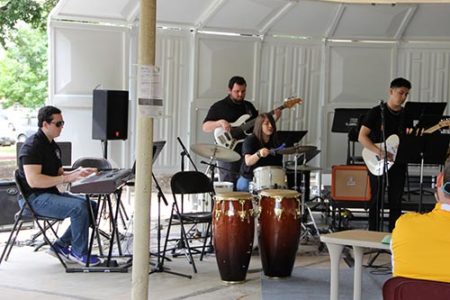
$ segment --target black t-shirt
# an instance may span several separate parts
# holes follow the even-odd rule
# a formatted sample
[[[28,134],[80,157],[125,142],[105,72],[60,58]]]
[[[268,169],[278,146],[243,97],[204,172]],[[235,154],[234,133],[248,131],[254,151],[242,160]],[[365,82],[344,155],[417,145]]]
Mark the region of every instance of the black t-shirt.
[[[32,194],[51,193],[58,194],[59,192],[56,187],[44,188],[31,188],[26,181],[26,180],[23,168],[24,165],[41,165],[42,169],[41,173],[50,176],[57,176],[60,168],[62,167],[61,156],[61,150],[55,141],[50,142],[41,129],[39,129],[36,133],[28,138],[23,145],[19,153],[19,180],[21,181],[24,191],[25,196],[28,196]]]
[[[250,118],[246,121],[256,118],[258,114],[258,112],[252,103],[244,99],[242,102],[233,102],[229,96],[223,99],[218,101],[211,106],[203,122],[204,123],[208,121],[216,121],[222,119],[226,120],[230,123],[237,121],[240,117],[246,114],[250,115]],[[241,153],[241,147],[242,149],[241,143],[236,146],[234,150],[239,153]]]
[[[386,139],[390,136],[394,134],[401,136],[406,132],[405,119],[405,114],[403,109],[398,112],[394,112],[388,109],[386,104],[383,104],[385,127],[385,133]],[[362,121],[362,124],[371,130],[369,137],[374,143],[379,143],[383,140],[381,128],[382,128],[381,107],[379,105],[374,107],[370,110],[368,112]]]
[[[264,148],[272,149],[278,147],[272,139],[266,144],[261,143],[253,133],[245,139],[243,143],[242,152],[242,157],[244,157],[244,161],[241,166],[240,174],[244,177],[248,179],[253,179],[253,173],[254,169],[264,166],[282,166],[282,159],[283,159],[282,155],[277,154],[275,155],[270,155],[266,157],[261,157],[255,165],[249,166],[245,165],[245,155],[248,154],[252,155],[256,153],[259,149]]]

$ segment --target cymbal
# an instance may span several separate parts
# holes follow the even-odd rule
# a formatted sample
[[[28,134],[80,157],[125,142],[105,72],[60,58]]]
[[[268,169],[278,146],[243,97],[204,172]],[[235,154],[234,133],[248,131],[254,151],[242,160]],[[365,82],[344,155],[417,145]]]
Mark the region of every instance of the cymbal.
[[[315,150],[318,148],[315,146],[300,146],[300,145],[298,146],[288,147],[283,149],[277,150],[276,153],[279,154],[287,155],[290,154],[294,154],[303,153]]]
[[[291,165],[290,166],[286,166],[286,168],[290,170],[305,171],[318,171],[323,169],[319,167],[310,166],[306,165],[298,165],[295,169],[295,166]]]
[[[190,146],[191,150],[195,153],[201,156],[208,158],[214,158],[217,160],[227,162],[233,162],[238,160],[242,157],[238,153],[232,150],[218,145],[212,144],[203,144],[195,144]]]

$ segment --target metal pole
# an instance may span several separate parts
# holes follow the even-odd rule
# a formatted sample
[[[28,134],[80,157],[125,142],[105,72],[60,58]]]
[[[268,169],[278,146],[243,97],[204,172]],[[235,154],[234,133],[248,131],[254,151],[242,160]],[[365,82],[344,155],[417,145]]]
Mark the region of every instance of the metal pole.
[[[150,254],[149,250],[150,238],[150,229],[152,177],[152,160],[153,138],[153,118],[140,113],[138,104],[137,120],[136,159],[135,202],[135,207],[133,255],[132,282],[132,300],[144,300],[148,299],[149,271],[149,264]],[[153,66],[155,62],[156,11],[156,0],[140,0],[139,49],[139,66],[148,65]],[[138,76],[138,88],[140,85],[141,76]]]

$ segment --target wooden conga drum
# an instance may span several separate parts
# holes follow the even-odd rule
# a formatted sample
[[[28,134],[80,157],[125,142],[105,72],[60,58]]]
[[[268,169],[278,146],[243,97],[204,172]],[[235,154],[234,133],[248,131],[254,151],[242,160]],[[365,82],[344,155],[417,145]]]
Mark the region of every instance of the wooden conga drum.
[[[254,234],[254,219],[252,199],[251,194],[243,192],[226,192],[215,195],[215,200],[213,214],[213,240],[216,258],[221,278],[224,282],[241,282],[245,280],[251,256]]]
[[[259,197],[260,212],[259,213],[259,227],[258,238],[263,269],[265,275],[271,277],[286,277],[291,275],[293,268],[299,243],[301,226],[301,213],[300,208],[299,193],[293,190],[269,189],[260,192]]]

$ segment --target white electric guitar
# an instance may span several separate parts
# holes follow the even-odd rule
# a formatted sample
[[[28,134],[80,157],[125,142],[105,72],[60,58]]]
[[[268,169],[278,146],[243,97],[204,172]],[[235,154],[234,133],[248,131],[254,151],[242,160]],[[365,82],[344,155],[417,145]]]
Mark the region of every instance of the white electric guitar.
[[[366,148],[362,149],[362,156],[365,163],[367,167],[372,174],[376,176],[381,176],[383,173],[384,163],[384,159],[379,157],[380,156]],[[388,171],[394,163],[396,157],[399,144],[399,137],[395,134],[388,137],[386,141],[386,147],[387,151],[393,154],[393,160],[387,162]],[[415,135],[430,134],[441,128],[445,127],[450,126],[450,120],[444,120],[433,126],[425,130],[419,131]],[[374,144],[381,149],[384,149],[384,143],[379,143]]]
[[[251,117],[248,113],[240,117],[232,123],[230,123],[231,129],[229,132],[221,127],[216,128],[214,131],[214,137],[217,144],[223,147],[233,150],[237,144],[241,143],[247,135],[250,135],[255,122],[255,118],[247,122],[246,121]],[[303,103],[303,100],[299,98],[289,98],[284,100],[283,104],[275,109],[268,113],[273,114],[276,109],[281,109],[290,108],[299,103]]]

